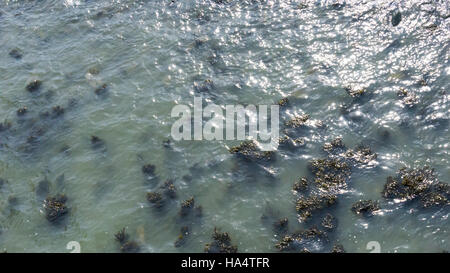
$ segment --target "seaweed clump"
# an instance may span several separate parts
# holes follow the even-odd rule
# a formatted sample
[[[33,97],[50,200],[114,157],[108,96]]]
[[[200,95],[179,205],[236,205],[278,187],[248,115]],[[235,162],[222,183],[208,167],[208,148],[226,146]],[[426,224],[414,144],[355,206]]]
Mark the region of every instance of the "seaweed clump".
[[[352,97],[354,98],[358,98],[360,97],[368,91],[364,88],[356,89],[352,89],[351,87],[347,87],[345,88],[344,88],[347,93]]]
[[[384,186],[382,193],[383,197],[391,199],[400,199],[404,201],[419,199],[422,208],[450,205],[450,186],[444,182],[439,182],[432,168],[425,166],[426,167],[412,169],[402,168],[400,169],[396,178],[389,176]]]
[[[289,99],[287,98],[283,98],[279,100],[277,104],[280,106],[285,106],[289,103]]]
[[[117,242],[118,241],[119,242],[121,246],[120,247],[121,252],[126,253],[134,253],[139,252],[140,248],[139,244],[137,242],[129,240],[129,236],[126,232],[124,227],[123,229],[119,231],[114,235]]]
[[[348,179],[351,173],[349,164],[343,160],[335,158],[328,158],[324,159],[317,159],[310,162],[310,169],[315,176],[315,182],[318,186],[320,188],[324,190],[330,190],[345,186]]]
[[[367,215],[372,214],[376,211],[380,210],[380,207],[377,201],[369,200],[359,200],[359,201],[353,204],[351,210],[356,214],[360,214]]]
[[[105,95],[108,90],[108,85],[106,84],[104,84],[94,90],[94,93],[98,96],[100,96]]]
[[[310,115],[306,114],[303,114],[299,116],[296,116],[290,120],[288,120],[285,124],[287,127],[296,128],[306,125],[307,121],[310,119]]]
[[[268,161],[272,160],[274,157],[274,152],[272,151],[260,151],[254,141],[248,140],[250,141],[246,141],[242,142],[239,146],[236,146],[229,149],[230,153],[235,154],[247,160],[254,161],[260,161],[258,160]]]
[[[193,196],[188,199],[182,202],[181,207],[180,214],[181,216],[185,216],[189,214],[191,212],[194,207],[195,203],[194,197]]]
[[[303,197],[297,200],[296,205],[296,210],[299,215],[299,220],[304,221],[311,217],[314,211],[320,210],[331,206],[335,204],[337,200],[337,195],[326,194],[324,195],[316,195],[308,197]]]
[[[317,242],[324,241],[328,240],[325,232],[321,231],[315,227],[314,227],[288,235],[285,235],[279,242],[275,244],[275,248],[281,251],[294,251],[299,250],[302,252],[309,252],[311,251],[307,248],[309,245],[313,245]]]
[[[155,205],[156,208],[161,208],[163,206],[164,202],[163,198],[161,193],[157,192],[148,192],[147,195],[147,199],[150,203]]]
[[[213,242],[209,243],[205,245],[205,252],[210,253],[237,253],[238,249],[236,245],[232,245],[230,235],[226,232],[221,232],[216,228],[214,228],[214,232],[212,236]]]
[[[293,187],[293,191],[299,192],[301,191],[305,191],[308,187],[308,181],[306,177],[300,177],[299,180],[294,183]]]
[[[331,252],[332,253],[345,253],[345,251],[344,247],[340,244],[335,244],[332,249]]]
[[[337,219],[332,215],[328,213],[322,220],[321,225],[324,228],[329,231],[334,230],[337,226]]]
[[[397,93],[398,96],[402,98],[402,102],[407,106],[411,107],[417,104],[418,102],[418,96],[411,92],[409,92],[404,88],[400,88],[400,89]]]
[[[170,198],[175,198],[176,196],[176,189],[175,187],[172,179],[169,179],[165,181],[162,187],[163,187],[164,190],[164,194]]]
[[[44,208],[46,217],[49,222],[55,222],[63,216],[67,214],[68,210],[68,208],[66,205],[67,197],[64,195],[59,194],[53,197],[47,197],[44,201]]]

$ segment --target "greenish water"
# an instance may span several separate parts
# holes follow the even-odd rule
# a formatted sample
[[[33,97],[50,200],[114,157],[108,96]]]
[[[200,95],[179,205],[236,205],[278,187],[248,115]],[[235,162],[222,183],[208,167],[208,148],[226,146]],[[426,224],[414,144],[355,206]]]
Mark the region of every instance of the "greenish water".
[[[124,226],[143,252],[202,252],[215,227],[228,232],[240,252],[273,252],[275,243],[281,238],[260,216],[272,210],[276,218],[288,217],[290,232],[310,227],[310,223],[298,222],[295,207],[296,196],[290,189],[299,176],[312,176],[306,167],[310,160],[327,156],[321,149],[324,143],[340,136],[350,149],[363,142],[379,155],[374,165],[354,170],[346,191],[340,195],[338,204],[328,210],[339,220],[337,229],[331,235],[329,244],[340,243],[349,252],[368,252],[366,246],[369,241],[379,241],[382,252],[438,252],[450,250],[448,208],[426,209],[403,203],[396,204],[380,196],[386,179],[402,167],[433,166],[440,181],[449,183],[449,74],[450,6],[447,1],[406,1],[402,3],[379,1],[348,1],[341,7],[322,1],[180,1],[98,1],[79,0],[0,1],[0,121],[12,122],[11,129],[0,133],[0,177],[5,181],[0,188],[0,249],[10,252],[68,252],[65,245],[70,241],[79,241],[82,252],[118,252],[119,246],[113,235]],[[178,104],[192,105],[194,95],[199,95],[193,86],[207,79],[214,81],[214,88],[202,94],[205,100],[220,105],[272,104],[287,96],[292,104],[282,112],[282,121],[304,113],[310,114],[312,120],[322,120],[326,128],[309,127],[302,132],[305,146],[277,151],[275,161],[267,165],[244,165],[227,151],[236,141],[172,141],[170,148],[163,147],[175,119],[170,116],[171,108]],[[46,179],[51,182],[49,194],[65,193],[70,211],[58,225],[49,223],[45,217],[42,199],[36,193],[39,182]],[[169,178],[174,180],[177,196],[158,211],[146,199],[146,193],[157,189]],[[351,204],[360,199],[380,200],[381,213],[372,217],[362,217],[351,212]],[[191,196],[204,208],[201,219],[183,220],[179,215],[180,203]],[[408,107],[397,94],[401,87],[417,95],[417,105]],[[183,225],[191,226],[191,234],[181,248],[173,245]],[[355,102],[343,89],[347,86],[367,89],[367,94]],[[58,105],[65,108],[64,116],[44,119],[41,114]],[[141,171],[143,164],[155,164],[156,179],[148,181]],[[106,150],[92,149],[90,139],[93,134],[105,141]],[[26,90],[27,83],[35,79],[43,81],[39,91],[31,93]],[[106,95],[97,96],[94,91],[105,82],[108,86]],[[401,10],[401,22],[394,28],[390,18]],[[29,111],[22,117],[17,117],[16,110],[26,106]],[[27,143],[28,136],[40,132],[35,143]],[[15,58],[9,54],[16,47],[23,57]],[[381,138],[385,130],[390,134],[387,140]],[[316,251],[329,251],[327,246]]]

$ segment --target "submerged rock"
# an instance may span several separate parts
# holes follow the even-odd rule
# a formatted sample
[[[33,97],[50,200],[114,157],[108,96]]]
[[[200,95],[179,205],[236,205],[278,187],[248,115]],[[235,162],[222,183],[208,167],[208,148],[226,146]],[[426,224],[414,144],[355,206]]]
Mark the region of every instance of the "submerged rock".
[[[396,11],[398,12],[395,12],[392,16],[391,22],[394,27],[400,24],[400,23],[402,19],[402,15],[400,11]]]
[[[147,164],[141,167],[143,168],[141,169],[144,174],[148,176],[153,176],[155,171],[155,166],[151,164]]]
[[[23,116],[28,112],[28,108],[25,106],[26,107],[22,107],[17,110],[17,116]]]
[[[358,98],[365,94],[368,91],[364,88],[357,89],[353,89],[350,87],[346,87],[345,90],[350,96],[354,98]]]
[[[20,60],[22,58],[23,54],[21,50],[17,48],[12,49],[9,53],[9,56],[17,60]]]
[[[94,135],[92,136],[91,137],[91,147],[94,149],[105,149],[105,142],[101,139],[98,137]]]
[[[216,228],[214,228],[214,232],[212,236],[213,242],[210,243],[205,245],[205,252],[210,253],[237,253],[238,250],[237,246],[231,244],[231,239],[230,235],[226,232],[221,232]]]

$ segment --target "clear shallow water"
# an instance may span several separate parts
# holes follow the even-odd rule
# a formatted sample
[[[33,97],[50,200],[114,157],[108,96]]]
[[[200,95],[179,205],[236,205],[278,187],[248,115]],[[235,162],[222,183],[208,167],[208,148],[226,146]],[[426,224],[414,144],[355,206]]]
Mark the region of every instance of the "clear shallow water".
[[[7,181],[0,189],[0,248],[9,252],[66,252],[67,241],[80,241],[82,252],[114,252],[120,250],[113,235],[124,226],[145,252],[202,252],[216,226],[229,233],[241,252],[260,252],[275,251],[274,246],[278,239],[271,226],[261,222],[261,215],[271,209],[279,217],[288,217],[290,232],[311,226],[297,221],[292,185],[299,176],[310,175],[306,167],[309,160],[324,157],[321,146],[339,135],[350,149],[362,142],[368,144],[378,155],[375,167],[354,170],[346,193],[339,196],[339,204],[330,210],[339,220],[338,228],[330,237],[330,244],[341,243],[348,252],[367,252],[366,245],[370,240],[380,242],[382,252],[441,252],[450,248],[448,208],[424,210],[405,204],[389,204],[380,194],[387,177],[402,167],[433,166],[441,182],[450,182],[449,155],[449,25],[450,5],[446,2],[409,1],[404,3],[349,1],[341,7],[317,1],[230,1],[224,4],[206,1],[2,1],[0,5],[0,113],[2,120],[13,123],[10,131],[0,136],[0,177]],[[309,113],[312,119],[324,121],[325,130],[310,128],[304,132],[306,146],[300,148],[277,151],[276,161],[270,164],[273,176],[267,176],[259,166],[237,168],[238,162],[226,149],[237,143],[228,141],[172,142],[171,149],[164,148],[163,141],[170,138],[171,110],[178,103],[193,105],[194,83],[210,79],[215,83],[212,91],[203,95],[205,100],[219,104],[269,104],[288,96],[294,103],[282,113],[282,121],[303,113]],[[51,225],[45,218],[41,201],[36,195],[36,187],[46,177],[51,183],[50,194],[65,192],[70,212],[61,225]],[[192,196],[203,209],[203,218],[192,225],[192,234],[182,248],[175,248],[174,243],[184,222],[178,216],[180,202]],[[146,192],[157,188],[168,178],[174,179],[178,198],[167,204],[162,212],[155,211],[146,200]],[[384,214],[366,218],[350,213],[351,204],[360,199],[380,199]],[[39,114],[58,104],[66,108],[63,118],[44,121]],[[396,96],[401,87],[416,94],[418,103],[411,109]],[[141,171],[142,164],[155,164],[158,179],[147,182]],[[367,89],[367,94],[357,103],[343,89],[347,86]],[[106,141],[106,153],[93,150],[90,144],[90,135],[96,135]],[[26,83],[39,78],[43,83],[40,92],[31,94],[25,90]],[[44,132],[32,149],[26,144],[27,138],[38,127]],[[93,91],[103,83],[109,84],[107,96],[97,96]],[[402,12],[402,20],[395,28],[391,23],[391,16],[397,9]],[[8,54],[13,48],[19,48],[23,55],[19,61]],[[28,113],[22,118],[16,117],[17,108],[28,107]],[[380,136],[385,128],[391,137],[385,142]]]

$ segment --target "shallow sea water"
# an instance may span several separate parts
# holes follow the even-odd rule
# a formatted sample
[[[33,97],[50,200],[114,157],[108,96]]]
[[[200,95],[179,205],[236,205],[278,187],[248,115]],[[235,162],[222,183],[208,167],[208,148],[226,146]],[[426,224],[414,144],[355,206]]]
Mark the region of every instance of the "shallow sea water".
[[[269,210],[275,218],[289,217],[289,231],[304,229],[312,224],[298,221],[295,209],[296,195],[290,189],[299,176],[311,176],[307,168],[309,160],[326,157],[321,146],[339,136],[350,149],[363,142],[379,155],[373,165],[353,171],[347,190],[339,196],[339,203],[329,210],[338,220],[338,227],[330,236],[330,243],[312,250],[326,253],[334,243],[342,244],[347,252],[370,252],[365,248],[370,241],[380,242],[381,252],[441,252],[450,249],[449,208],[420,209],[410,204],[389,202],[380,195],[386,178],[402,167],[432,166],[441,182],[450,182],[449,146],[450,6],[449,1],[350,1],[338,6],[332,1],[200,1],[106,1],[72,0],[12,1],[0,0],[0,122],[9,121],[13,125],[8,131],[0,133],[0,177],[5,181],[0,188],[0,250],[11,252],[68,252],[65,245],[70,241],[79,241],[82,252],[117,252],[120,248],[113,235],[124,226],[141,247],[141,252],[202,252],[216,226],[229,233],[240,252],[276,252],[274,245],[279,239],[271,226],[260,219]],[[286,96],[293,103],[282,111],[281,121],[306,113],[325,124],[323,129],[312,127],[302,132],[305,146],[289,149],[278,149],[275,162],[266,165],[244,165],[227,151],[236,141],[172,141],[170,148],[164,147],[163,142],[171,138],[170,130],[175,119],[169,115],[176,104],[193,104],[194,95],[200,95],[194,85],[211,78],[215,87],[201,94],[205,101],[221,105],[272,104]],[[37,184],[45,179],[51,182],[50,194],[66,193],[70,210],[61,224],[53,225],[45,219],[41,198],[36,195]],[[203,218],[189,223],[193,231],[183,247],[175,248],[174,243],[185,221],[178,215],[181,202],[191,196],[203,207]],[[146,199],[146,192],[156,190],[166,179],[173,179],[178,196],[160,211],[154,209]],[[380,200],[381,214],[370,217],[361,217],[350,212],[351,204],[360,199]],[[417,95],[417,105],[408,108],[397,95],[401,87]],[[65,112],[61,118],[45,119],[39,115],[57,105],[64,106]],[[354,100],[343,89],[347,86],[368,89],[360,100]],[[155,165],[157,177],[148,181],[141,171],[141,166],[148,163]],[[105,140],[106,151],[93,150],[90,143],[91,134]],[[25,85],[34,78],[42,81],[42,89],[32,94],[26,91]],[[106,96],[97,96],[93,91],[104,83],[109,84]],[[40,128],[40,133],[34,145],[27,144],[27,137]],[[391,22],[392,15],[398,11],[403,15],[401,21],[395,28]],[[23,55],[21,59],[12,58],[8,52],[18,47]],[[17,117],[16,110],[25,106],[29,109],[25,117]]]

